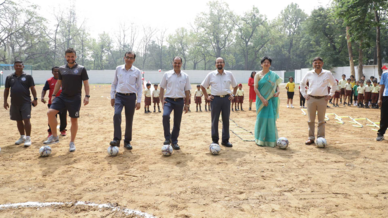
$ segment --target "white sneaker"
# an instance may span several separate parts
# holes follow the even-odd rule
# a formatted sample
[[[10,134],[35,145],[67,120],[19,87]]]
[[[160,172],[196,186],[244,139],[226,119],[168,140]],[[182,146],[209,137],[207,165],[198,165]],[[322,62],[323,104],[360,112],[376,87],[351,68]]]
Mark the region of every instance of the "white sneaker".
[[[31,139],[26,139],[24,143],[24,147],[29,147],[31,144]]]
[[[25,136],[21,136],[15,143],[15,145],[19,145],[23,143],[24,141],[25,143]]]
[[[289,108],[289,105],[287,105],[287,108]]]
[[[74,152],[76,150],[74,142],[70,142],[69,146],[69,150],[70,152]]]
[[[45,142],[44,140],[44,144],[50,144],[59,142],[59,137],[58,136],[54,137],[52,134]]]
[[[291,104],[291,108],[294,108],[293,104],[292,106]]]

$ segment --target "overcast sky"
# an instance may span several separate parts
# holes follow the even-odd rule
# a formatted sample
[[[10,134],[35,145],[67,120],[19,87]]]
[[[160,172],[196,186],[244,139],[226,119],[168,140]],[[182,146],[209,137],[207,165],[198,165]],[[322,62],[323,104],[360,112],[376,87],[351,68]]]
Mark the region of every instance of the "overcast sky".
[[[197,14],[201,12],[207,11],[207,3],[210,0],[194,0],[190,1],[184,0],[123,0],[110,0],[106,1],[78,0],[30,0],[30,2],[40,6],[41,14],[49,20],[53,20],[53,14],[66,10],[72,3],[74,3],[79,21],[86,21],[86,26],[92,37],[97,38],[98,33],[107,32],[113,32],[118,29],[120,21],[124,21],[128,23],[134,23],[140,26],[144,25],[161,28],[167,28],[169,33],[180,27],[189,27],[189,24],[193,22]],[[237,0],[224,0],[236,14],[243,14],[243,12],[248,11],[254,6],[258,7],[259,11],[271,20],[277,17],[284,8],[289,4],[293,2],[298,4],[305,13],[310,14],[312,10],[320,6],[326,7],[331,1],[329,0]]]

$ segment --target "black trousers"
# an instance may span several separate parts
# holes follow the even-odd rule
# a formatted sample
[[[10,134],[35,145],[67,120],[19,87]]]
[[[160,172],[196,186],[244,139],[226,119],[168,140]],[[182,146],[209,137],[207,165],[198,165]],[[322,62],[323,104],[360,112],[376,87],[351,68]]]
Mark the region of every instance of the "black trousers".
[[[305,106],[305,99],[301,93],[300,96],[300,106]]]
[[[382,99],[381,116],[380,125],[380,129],[378,131],[378,136],[384,136],[385,133],[387,129],[388,125],[388,96],[383,96]]]
[[[133,120],[136,104],[136,95],[124,95],[117,93],[115,98],[114,113],[114,140],[118,140],[120,141],[122,137],[121,122],[122,122],[121,113],[123,109],[124,106],[125,108],[126,126],[125,133],[125,137],[124,141],[129,143],[132,139],[132,130]]]
[[[66,129],[67,125],[67,110],[63,110],[65,111],[61,111],[56,115],[56,119],[58,114],[59,114],[60,118],[60,131],[64,131]],[[48,125],[49,129],[48,128],[48,132],[52,132],[51,131],[50,125]],[[48,108],[50,109],[51,104],[48,104]]]
[[[164,104],[163,111],[163,124],[165,140],[167,141],[171,140],[173,144],[177,144],[180,131],[181,121],[183,112],[184,104],[184,99],[174,100],[169,98],[165,98],[167,103]],[[171,133],[170,131],[170,116],[173,110],[174,112],[174,120],[173,129]]]
[[[218,127],[219,123],[219,119],[220,113],[222,116],[222,122],[223,126],[222,131],[222,142],[228,142],[230,137],[229,129],[230,107],[230,100],[227,98],[230,96],[226,96],[222,98],[217,96],[214,96],[214,98],[211,102],[211,114],[212,128],[211,126],[212,140],[213,142],[218,143],[219,139]]]

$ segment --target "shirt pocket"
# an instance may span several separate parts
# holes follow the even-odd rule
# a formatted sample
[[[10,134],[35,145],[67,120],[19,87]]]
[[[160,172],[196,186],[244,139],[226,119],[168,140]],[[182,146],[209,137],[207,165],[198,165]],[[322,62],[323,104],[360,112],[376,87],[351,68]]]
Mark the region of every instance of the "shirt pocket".
[[[131,75],[130,74],[128,83],[131,85],[135,85],[137,81],[138,77],[137,79],[137,75]]]
[[[231,80],[229,79],[227,79],[223,81],[223,89],[226,90],[230,90],[230,88]]]
[[[215,79],[210,79],[209,86],[211,86],[212,89],[218,90],[219,89],[219,85],[217,80]]]

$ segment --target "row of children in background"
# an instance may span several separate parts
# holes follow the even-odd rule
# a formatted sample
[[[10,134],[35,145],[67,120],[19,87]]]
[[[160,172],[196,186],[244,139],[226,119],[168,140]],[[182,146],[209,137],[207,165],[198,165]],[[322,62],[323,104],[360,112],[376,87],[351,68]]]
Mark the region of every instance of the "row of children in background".
[[[354,97],[354,106],[369,108],[370,104],[372,108],[377,109],[379,108],[377,102],[378,102],[380,87],[378,83],[377,79],[372,76],[371,75],[371,79],[366,81],[366,83],[362,80],[356,82],[353,75],[345,81],[346,76],[344,73],[342,76],[343,79],[339,81],[337,79],[337,89],[333,98],[335,100],[330,100],[334,107],[339,107],[338,100],[341,104],[343,98],[343,105],[351,106]],[[295,84],[293,78],[294,77],[290,77],[288,82],[285,88],[287,89],[287,108],[294,108],[293,104],[293,100],[295,89]],[[305,108],[305,99],[300,92],[300,88],[299,86],[300,108]],[[331,87],[328,87],[328,93],[330,93]],[[364,75],[361,79],[365,79]],[[374,81],[372,86],[371,81]],[[307,85],[306,90],[308,87],[308,82]]]
[[[367,80],[365,85],[364,81],[365,77],[363,76],[360,81],[355,82],[353,74],[349,79],[345,80],[346,76],[344,73],[342,76],[342,80],[337,81],[337,90],[336,90],[333,102],[330,100],[334,107],[339,107],[338,100],[341,104],[343,98],[343,105],[351,106],[354,96],[354,106],[369,108],[370,104],[374,109],[379,109],[377,102],[378,102],[380,87],[378,83],[377,79],[371,76],[371,80]],[[374,81],[372,86],[371,81]]]
[[[161,112],[160,107],[160,97],[159,99],[160,92],[158,89],[158,84],[154,84],[154,89],[151,94],[151,84],[147,82],[146,87],[148,88],[144,90],[145,102],[144,100],[145,105],[144,110],[145,113],[150,113],[152,112],[148,109],[151,105],[151,98],[154,105],[154,109],[153,111],[155,114],[157,105],[158,109],[159,114]],[[202,103],[202,97],[204,96],[202,90],[200,89],[200,85],[197,85],[197,90],[195,91],[194,98],[196,106],[196,112],[200,111],[201,113],[202,111],[201,105]],[[244,93],[242,89],[242,85],[240,83],[239,85],[239,89],[237,92],[237,96],[241,96],[241,100],[237,101],[240,103],[241,101],[241,108],[242,110],[243,97]],[[211,111],[210,101],[206,99],[205,100],[205,111]],[[211,90],[209,86],[206,90],[207,94],[211,95]],[[190,108],[191,100],[191,93],[190,91],[189,108],[189,112],[191,112]]]

